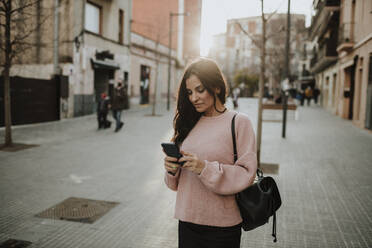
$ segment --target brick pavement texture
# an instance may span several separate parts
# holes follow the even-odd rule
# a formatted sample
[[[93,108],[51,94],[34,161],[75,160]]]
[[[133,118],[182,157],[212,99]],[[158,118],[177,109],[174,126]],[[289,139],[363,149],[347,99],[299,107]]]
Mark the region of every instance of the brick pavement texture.
[[[125,127],[118,133],[108,130],[97,131],[95,116],[88,116],[74,119],[14,128],[14,141],[41,146],[14,153],[0,152],[0,243],[10,238],[31,241],[31,247],[87,247],[158,248],[177,247],[177,221],[173,219],[175,194],[166,188],[163,182],[163,155],[159,144],[171,137],[172,117],[173,111],[157,110],[163,116],[151,117],[145,115],[151,113],[150,106],[124,112]],[[372,133],[355,127],[350,122],[333,115],[316,106],[298,108],[297,113],[289,112],[286,140],[281,138],[281,111],[264,112],[264,119],[277,120],[264,122],[261,154],[263,163],[279,163],[279,174],[272,176],[276,179],[284,202],[277,215],[278,243],[272,243],[271,232],[271,223],[250,232],[243,233],[241,247],[372,247],[372,152]],[[72,196],[100,200],[121,202],[95,223],[89,224],[38,218],[36,214]],[[257,123],[257,101],[253,99],[240,99],[239,111],[249,114],[255,127]],[[5,132],[0,128],[0,138]]]

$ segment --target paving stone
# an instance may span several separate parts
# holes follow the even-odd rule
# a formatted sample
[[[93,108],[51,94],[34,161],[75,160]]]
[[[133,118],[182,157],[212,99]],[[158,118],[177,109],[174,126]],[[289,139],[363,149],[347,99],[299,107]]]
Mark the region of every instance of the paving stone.
[[[103,248],[141,248],[146,247],[177,248],[177,220],[173,219],[176,194],[165,187],[163,180],[163,154],[159,144],[172,136],[172,111],[164,111],[165,103],[161,103],[157,112],[163,116],[146,117],[151,111],[151,106],[139,107],[124,112],[125,127],[116,134],[113,129],[97,131],[95,115],[37,125],[20,126],[13,129],[14,140],[19,143],[36,144],[40,146],[13,153],[0,152],[0,243],[12,238],[25,239],[33,243],[28,247],[37,248]],[[264,122],[261,151],[262,162],[279,164],[278,174],[272,175],[278,183],[283,203],[277,214],[277,226],[278,242],[273,244],[271,234],[272,222],[242,235],[242,247],[273,247],[277,248],[318,247],[372,247],[372,185],[371,181],[372,169],[372,133],[353,126],[351,122],[340,118],[316,106],[297,108],[296,118],[289,118],[287,125],[287,138],[281,139],[281,122]],[[77,197],[117,202],[121,202],[93,224],[88,225],[79,223],[37,218],[34,215],[69,197]],[[256,129],[257,119],[257,99],[240,99],[239,111],[247,113]],[[281,120],[281,112],[272,111],[265,116]],[[0,138],[5,133],[0,128]]]

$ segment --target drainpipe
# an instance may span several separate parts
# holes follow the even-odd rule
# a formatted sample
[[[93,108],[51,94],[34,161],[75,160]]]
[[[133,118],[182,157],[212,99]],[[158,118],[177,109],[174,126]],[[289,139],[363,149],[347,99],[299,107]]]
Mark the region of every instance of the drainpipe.
[[[132,0],[130,0],[129,3],[129,29],[128,27],[129,33],[129,37],[128,44],[129,50],[131,46],[131,35],[132,31],[131,33],[132,17]]]
[[[54,65],[54,75],[56,75],[60,74],[59,63],[59,0],[55,0],[54,3],[54,47],[53,51],[54,55],[53,57]]]

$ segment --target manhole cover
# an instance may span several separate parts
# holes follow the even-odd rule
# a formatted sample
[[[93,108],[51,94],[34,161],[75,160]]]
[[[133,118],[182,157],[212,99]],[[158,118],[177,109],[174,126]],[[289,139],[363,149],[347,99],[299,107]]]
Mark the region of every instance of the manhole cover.
[[[279,164],[265,163],[260,163],[260,168],[263,172],[265,174],[278,174],[279,168]]]
[[[101,217],[114,207],[120,203],[116,202],[112,202],[95,200],[80,198],[70,197],[62,202],[36,215],[36,217],[45,218],[64,220],[85,223],[92,223]]]
[[[10,146],[5,146],[4,144],[0,145],[0,151],[13,152],[21,151],[22,150],[39,146],[40,145],[30,144],[24,144],[18,143],[14,143]]]
[[[8,239],[8,240],[1,244],[0,243],[0,248],[23,248],[27,247],[32,244],[31,242],[27,241],[11,239]]]

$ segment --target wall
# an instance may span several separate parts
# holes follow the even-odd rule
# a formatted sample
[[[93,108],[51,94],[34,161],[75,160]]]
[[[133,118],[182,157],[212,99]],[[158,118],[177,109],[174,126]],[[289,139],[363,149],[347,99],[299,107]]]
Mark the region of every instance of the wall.
[[[336,73],[336,80],[338,80],[339,74],[339,66],[340,65],[336,64],[334,65],[329,67],[325,70],[318,74],[317,73],[316,79],[316,83],[318,87],[321,91],[321,96],[320,98],[322,107],[335,114],[337,111],[337,105],[338,99],[334,98],[333,93],[335,91],[337,91],[337,82],[335,82],[335,78],[334,76]],[[343,94],[343,90],[339,88],[340,92],[342,90],[342,94]],[[341,93],[336,95],[341,96]],[[336,89],[333,88],[336,87]]]
[[[355,40],[360,41],[362,40],[372,33],[371,27],[372,19],[372,13],[371,15],[372,7],[372,1],[370,0],[358,0],[356,1],[355,20],[355,24],[356,22],[355,29]]]
[[[155,42],[137,34],[132,34],[131,60],[131,76],[132,74],[130,85],[131,83],[130,90],[131,96],[139,97],[140,93],[140,66],[142,65],[149,66],[151,74],[150,77],[150,95],[154,94],[154,88],[156,76],[156,60],[158,55],[154,52],[157,51],[161,54],[160,55],[158,82],[158,90],[157,94],[161,95],[164,98],[167,94],[168,72],[168,48],[162,45],[158,45],[157,47]],[[171,92],[173,92],[177,88],[176,84],[178,79],[176,70],[174,60],[172,60],[172,69]],[[173,51],[172,56],[176,56],[175,50]]]
[[[369,70],[368,65],[369,61],[369,57],[372,52],[372,31],[370,25],[372,22],[372,16],[370,12],[372,8],[372,1],[366,0],[355,1],[355,13],[354,21],[352,19],[352,0],[343,0],[341,7],[341,23],[347,23],[354,22],[354,45],[350,52],[339,52],[339,59],[340,67],[339,71],[340,77],[339,86],[342,91],[348,79],[344,72],[344,69],[354,64],[354,59],[356,59],[355,84],[353,111],[353,124],[361,128],[365,128],[367,98],[368,76]],[[347,118],[348,108],[348,100],[343,98],[342,95],[338,98],[339,102],[338,114],[344,118]]]
[[[168,46],[169,28],[169,16],[170,12],[174,13],[178,12],[178,0],[159,0],[155,1],[149,0],[134,0],[132,10],[133,17],[132,28],[132,32],[140,35],[150,39],[156,41],[160,34],[160,43],[163,45]],[[173,32],[172,37],[172,48],[175,49],[177,48],[177,32]],[[173,30],[177,30],[178,23],[177,21],[177,17],[172,17],[173,19],[172,26],[173,24]]]
[[[186,63],[191,60],[200,55],[200,43],[201,21],[201,0],[184,0],[185,4],[185,11],[191,14],[188,16],[184,17],[184,42],[183,53],[186,60]]]
[[[103,19],[102,28],[102,36],[108,39],[118,42],[120,37],[118,36],[119,30],[119,9],[122,9],[124,12],[124,42],[127,46],[130,40],[129,34],[130,26],[130,1],[128,0],[122,1],[124,0],[113,0],[109,1],[101,0],[90,0],[88,1],[98,5],[102,7],[102,21]],[[137,2],[136,0],[132,2]]]

